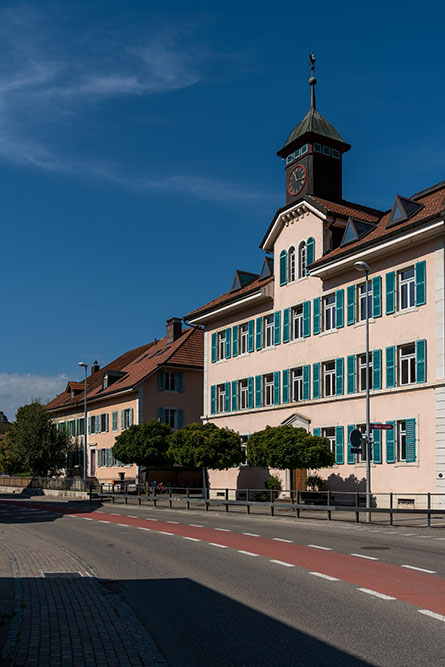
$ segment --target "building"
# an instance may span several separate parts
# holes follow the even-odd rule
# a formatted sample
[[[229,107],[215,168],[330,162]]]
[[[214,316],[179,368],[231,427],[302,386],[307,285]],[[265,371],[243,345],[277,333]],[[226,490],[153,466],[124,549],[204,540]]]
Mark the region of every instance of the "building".
[[[404,502],[414,503],[416,493],[445,492],[444,251],[445,182],[408,196],[396,196],[391,210],[381,211],[342,199],[342,159],[350,146],[315,107],[315,77],[311,76],[311,108],[277,153],[284,161],[286,204],[276,212],[260,244],[266,254],[259,274],[237,271],[230,291],[188,314],[186,320],[205,327],[204,362],[204,419],[235,430],[245,438],[268,425],[292,424],[328,438],[337,461],[333,468],[320,471],[329,489],[350,491],[365,490],[366,461],[350,451],[349,434],[354,427],[365,430],[365,390],[366,386],[365,323],[367,308],[370,316],[370,358],[371,422],[389,423],[393,430],[373,430],[371,477],[373,492],[409,493]],[[218,487],[255,487],[261,482],[258,470],[242,467],[212,474],[212,483]],[[371,268],[368,292],[364,276],[353,264],[365,260]],[[301,482],[287,474],[284,481],[287,488]]]
[[[198,328],[188,328],[183,331],[180,319],[173,318],[167,321],[165,337],[127,352],[101,369],[96,362],[91,368],[91,373],[87,380],[88,427],[88,474],[103,483],[119,479],[119,473],[124,473],[126,479],[135,480],[138,476],[137,467],[124,465],[115,460],[111,451],[117,435],[133,424],[139,424],[151,420],[159,420],[169,424],[173,430],[186,424],[199,421],[202,408],[203,364],[203,331]],[[74,464],[81,464],[84,433],[84,382],[68,382],[66,390],[46,405],[59,429],[64,428],[75,439],[79,447],[78,457]]]

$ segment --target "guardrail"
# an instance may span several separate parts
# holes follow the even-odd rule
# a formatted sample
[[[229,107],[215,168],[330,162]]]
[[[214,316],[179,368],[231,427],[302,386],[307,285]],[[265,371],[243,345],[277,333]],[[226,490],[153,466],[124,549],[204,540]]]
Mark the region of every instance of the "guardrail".
[[[417,494],[380,493],[371,495],[369,507],[367,507],[365,492],[349,492],[335,491],[315,492],[287,490],[282,491],[259,489],[232,489],[177,487],[158,488],[141,485],[111,484],[102,484],[99,494],[90,486],[90,499],[99,498],[127,504],[129,499],[137,501],[138,505],[149,503],[154,507],[167,504],[170,510],[181,505],[190,510],[192,502],[196,507],[203,506],[207,512],[211,506],[222,506],[228,513],[231,507],[245,507],[248,515],[254,507],[269,508],[271,517],[275,515],[277,510],[295,513],[296,518],[300,518],[303,511],[326,511],[328,520],[332,520],[332,514],[340,512],[354,513],[356,522],[360,522],[361,514],[378,514],[389,514],[389,525],[393,525],[394,515],[426,515],[428,528],[432,526],[432,516],[445,517],[445,494],[435,494],[431,493]],[[406,506],[407,501],[415,506]],[[415,507],[416,498],[419,506]]]

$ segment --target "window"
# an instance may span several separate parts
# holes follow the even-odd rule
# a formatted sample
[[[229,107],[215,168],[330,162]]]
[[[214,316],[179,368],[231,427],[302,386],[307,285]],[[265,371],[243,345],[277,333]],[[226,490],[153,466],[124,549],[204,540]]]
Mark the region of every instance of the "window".
[[[404,310],[412,307],[416,305],[415,296],[415,272],[414,267],[410,267],[410,268],[400,271],[398,275],[398,300],[399,310]]]
[[[239,343],[240,349],[239,353],[244,354],[248,353],[248,335],[249,333],[248,328],[248,323],[246,323],[239,326]]]
[[[323,372],[323,393],[324,397],[335,396],[336,386],[335,360],[327,362],[322,364]]]
[[[298,278],[302,278],[306,276],[306,242],[302,241],[299,246],[298,251]]]
[[[303,367],[299,367],[291,370],[291,391],[292,401],[297,402],[303,400]]]
[[[84,418],[80,418],[79,420],[78,431],[78,435],[84,435],[85,432],[84,427]]]
[[[164,423],[169,425],[171,428],[175,428],[175,423],[176,423],[175,419],[176,411],[175,409],[165,408],[164,413]]]
[[[336,328],[336,295],[332,294],[323,298],[323,323],[324,331],[332,330]]]
[[[291,336],[293,340],[295,340],[303,337],[303,323],[304,319],[303,312],[303,304],[293,307],[292,310],[292,321]]]
[[[274,399],[274,388],[273,373],[271,373],[263,376],[263,387],[264,405],[269,406],[273,405]]]
[[[176,391],[176,380],[177,374],[173,372],[168,371],[164,371],[164,387],[166,391]]]
[[[402,420],[397,422],[397,461],[402,462],[406,462],[406,420]]]
[[[217,337],[217,360],[221,360],[225,358],[226,346],[226,330],[218,332]]]
[[[357,365],[358,387],[358,391],[366,391],[366,354],[357,355]],[[372,371],[372,351],[369,354],[369,389],[372,389],[373,372]]]
[[[295,281],[296,277],[296,252],[295,247],[292,246],[289,250],[288,253],[288,282],[290,282]]]
[[[225,384],[219,384],[221,385],[217,385],[217,412],[222,414],[225,410]]]
[[[248,409],[248,379],[244,379],[239,381],[238,385],[239,401],[239,409]]]
[[[128,408],[121,411],[121,426],[122,430],[126,429],[127,428],[133,424],[133,410],[132,408]]]
[[[335,427],[327,427],[321,429],[321,435],[329,440],[329,443],[330,451],[335,454],[336,448],[336,434]]]
[[[406,345],[398,347],[399,358],[398,373],[399,385],[406,385],[416,383],[416,350],[414,342],[413,344]]]
[[[264,347],[269,347],[273,346],[274,330],[274,319],[273,315],[269,315],[264,317]]]
[[[368,308],[369,316],[371,319],[372,315],[372,281],[368,281],[368,291],[366,291],[366,283],[358,286],[358,311],[357,320],[361,322],[366,320],[366,313]]]
[[[107,432],[108,430],[108,414],[101,414],[100,417],[100,431],[103,432]]]

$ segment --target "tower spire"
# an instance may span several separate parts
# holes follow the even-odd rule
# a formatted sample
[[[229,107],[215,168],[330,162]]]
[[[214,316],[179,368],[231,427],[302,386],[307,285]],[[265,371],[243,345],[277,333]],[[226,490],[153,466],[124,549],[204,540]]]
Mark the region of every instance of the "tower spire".
[[[316,58],[314,53],[309,54],[309,58],[311,71],[311,76],[309,79],[309,84],[311,88],[311,109],[316,109],[315,94],[315,89],[316,79],[314,75],[315,66],[315,62]]]

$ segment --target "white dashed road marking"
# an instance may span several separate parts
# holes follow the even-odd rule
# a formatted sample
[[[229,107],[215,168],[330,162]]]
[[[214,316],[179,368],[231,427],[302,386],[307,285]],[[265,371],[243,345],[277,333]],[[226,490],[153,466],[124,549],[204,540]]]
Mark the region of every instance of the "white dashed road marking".
[[[200,539],[186,536],[182,536],[184,537],[182,538],[190,541],[198,542],[202,541]]]
[[[381,593],[370,589],[362,588],[358,588],[359,591],[364,592],[379,598],[386,600],[395,600],[396,598]]]
[[[137,527],[138,529],[151,532],[151,529],[143,527]]]
[[[374,557],[366,555],[354,553],[352,553],[349,555],[362,558],[372,560],[380,560],[376,557]]]
[[[105,520],[98,520],[98,522],[105,523],[107,524],[110,523],[109,521]]]
[[[229,548],[225,545],[224,545],[216,543],[209,542],[208,544],[212,546],[215,546],[221,548]]]
[[[174,521],[168,520],[170,521],[166,521],[166,523],[179,525],[179,522],[178,521]]]
[[[189,526],[194,527],[202,528],[204,527],[203,525],[195,524],[189,524]]]
[[[258,534],[251,533],[247,532],[243,532],[242,534],[248,536],[260,537],[260,535]]]
[[[308,544],[308,547],[324,550],[332,550],[332,548],[316,545],[312,544]]]
[[[224,532],[232,532],[228,529],[222,528],[214,528],[214,530]]]
[[[159,534],[167,535],[171,536],[175,535],[173,533],[164,531],[158,531]]]
[[[401,567],[410,569],[426,573],[431,574],[437,574],[437,572],[435,571],[430,570],[414,566],[403,564],[402,563]]]
[[[270,562],[281,565],[287,567],[295,567],[295,565],[282,561],[274,559],[270,559],[272,560]]]
[[[293,543],[293,541],[291,540],[281,538],[277,538],[276,537],[272,538],[274,541],[278,541],[288,543]]]
[[[251,552],[243,550],[238,550],[238,553],[255,557],[259,555],[258,554]]]
[[[431,617],[441,621],[445,622],[445,616],[431,611],[429,610],[423,610],[419,609],[418,612]]]
[[[329,581],[340,581],[340,579],[336,578],[326,574],[318,572],[309,572],[309,574],[325,579]]]

